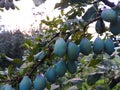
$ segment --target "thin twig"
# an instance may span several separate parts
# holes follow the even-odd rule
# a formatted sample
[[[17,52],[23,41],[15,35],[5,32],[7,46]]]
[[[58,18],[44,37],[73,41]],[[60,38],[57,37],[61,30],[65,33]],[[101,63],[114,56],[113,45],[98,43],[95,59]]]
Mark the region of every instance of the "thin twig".
[[[106,5],[110,7],[115,7],[116,5],[112,2],[111,2],[108,0],[98,0],[101,1]]]
[[[110,83],[109,85],[110,89],[111,89],[117,85],[120,81],[120,76],[116,77],[118,78],[113,78]]]
[[[97,17],[89,22],[84,26],[83,31],[85,31],[88,25],[100,19],[102,17],[100,16]]]

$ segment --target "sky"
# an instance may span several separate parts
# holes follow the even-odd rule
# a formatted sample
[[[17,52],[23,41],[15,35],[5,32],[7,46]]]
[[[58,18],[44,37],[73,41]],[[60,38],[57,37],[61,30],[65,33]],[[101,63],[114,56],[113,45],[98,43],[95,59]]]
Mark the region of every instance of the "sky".
[[[31,24],[32,26],[34,22],[35,25],[38,25],[39,21],[40,20],[46,17],[44,16],[47,15],[49,15],[51,17],[57,16],[58,15],[58,11],[57,10],[53,10],[55,3],[61,1],[59,0],[47,0],[47,2],[38,7],[35,7],[34,2],[33,4],[33,0],[21,0],[17,2],[15,2],[15,6],[16,5],[21,9],[19,10],[7,10],[9,11],[5,10],[4,12],[0,12],[0,14],[2,17],[1,22],[0,20],[0,25],[3,24],[7,26],[8,26],[9,29],[13,29],[17,28],[24,29],[29,29]],[[36,13],[37,11],[44,12],[45,15],[43,16],[42,17],[40,16],[35,17],[32,13],[34,12]],[[117,0],[111,0],[111,2],[113,2],[117,3],[119,1]],[[37,21],[35,23],[35,20],[39,20]]]
[[[40,5],[42,6],[36,7],[35,6],[33,2],[33,0],[21,0],[17,2],[15,2],[15,6],[16,5],[21,9],[19,10],[10,10],[12,9],[8,10],[4,10],[4,12],[0,12],[0,14],[2,17],[2,19],[0,21],[0,25],[3,24],[9,27],[9,29],[22,28],[27,29],[29,28],[31,24],[33,24],[36,19],[40,20],[41,18],[45,18],[45,16],[46,15],[52,16],[54,16],[58,13],[56,11],[53,11],[54,5],[56,2],[56,1],[60,1],[58,0],[49,0],[44,4]],[[34,13],[39,12],[37,11],[44,12],[44,14],[45,14],[44,16],[40,17],[42,16],[35,17],[33,14],[34,11]],[[54,12],[54,14],[52,13]]]

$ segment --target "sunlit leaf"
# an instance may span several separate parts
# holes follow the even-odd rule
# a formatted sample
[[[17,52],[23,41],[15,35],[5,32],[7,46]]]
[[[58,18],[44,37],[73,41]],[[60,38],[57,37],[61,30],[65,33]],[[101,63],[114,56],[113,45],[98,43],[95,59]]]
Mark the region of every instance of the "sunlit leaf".
[[[47,82],[47,89],[50,90],[51,88],[51,86],[49,82]]]
[[[96,86],[96,90],[110,90],[109,86],[107,85],[103,85],[105,86],[102,85],[100,86]]]
[[[93,59],[89,62],[88,66],[93,66],[93,67],[100,63],[103,59],[103,55],[98,55],[100,56],[95,56],[97,57]]]
[[[12,74],[14,70],[12,69],[14,68],[13,65],[9,65],[8,68],[8,76],[11,77],[11,73]]]
[[[12,61],[12,62],[16,64],[23,64],[23,61],[21,59],[17,59],[17,58]]]

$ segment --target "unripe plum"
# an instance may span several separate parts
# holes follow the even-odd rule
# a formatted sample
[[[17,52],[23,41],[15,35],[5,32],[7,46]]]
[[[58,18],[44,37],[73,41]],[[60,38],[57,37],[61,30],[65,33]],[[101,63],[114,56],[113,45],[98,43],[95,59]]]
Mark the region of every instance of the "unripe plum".
[[[66,63],[62,60],[60,61],[56,64],[56,71],[57,75],[61,77],[64,76],[67,70]]]
[[[78,46],[74,43],[73,42],[69,42],[68,45],[67,53],[69,60],[74,61],[75,59],[76,61],[79,55],[79,50]]]
[[[31,90],[32,88],[32,83],[31,79],[27,76],[24,76],[20,83],[19,84],[19,90]]]
[[[117,15],[116,11],[115,11],[112,9],[103,9],[103,10],[101,14],[102,19],[108,22],[113,22],[117,20]]]
[[[67,64],[67,68],[69,73],[74,74],[77,70],[77,62],[75,61],[70,61],[68,60]]]
[[[47,79],[50,83],[54,83],[55,82],[57,78],[55,77],[57,76],[55,68],[51,67],[47,70],[47,71],[45,75]]]
[[[41,75],[37,75],[33,83],[34,89],[37,90],[44,90],[44,89],[46,86],[46,79]]]
[[[66,54],[67,46],[67,45],[63,38],[58,38],[55,43],[54,48],[54,52],[58,57],[62,57]]]
[[[115,51],[114,47],[115,48],[113,41],[109,38],[107,38],[107,40],[105,42],[105,52],[110,55]]]
[[[89,55],[89,54],[91,51],[91,45],[90,41],[86,38],[82,38],[81,42],[80,43],[80,52],[84,54],[85,55]]]

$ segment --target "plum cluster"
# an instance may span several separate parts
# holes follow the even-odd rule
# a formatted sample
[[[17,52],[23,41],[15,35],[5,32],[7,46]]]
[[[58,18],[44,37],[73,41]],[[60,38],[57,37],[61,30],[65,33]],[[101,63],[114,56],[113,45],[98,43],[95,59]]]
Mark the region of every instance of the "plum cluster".
[[[79,47],[73,42],[70,42],[66,43],[62,38],[58,38],[56,41],[55,45],[54,46],[54,51],[55,55],[59,56],[57,57],[63,57],[66,53],[68,57],[69,62],[70,61],[74,61],[77,60],[77,59],[79,55],[79,53],[82,53],[84,55],[88,55],[92,52],[96,54],[100,54],[104,52],[110,55],[115,51],[114,47],[115,49],[114,42],[109,38],[108,38],[104,41],[99,37],[97,37],[93,43],[93,46],[90,41],[89,39],[88,41],[88,39],[84,37],[80,42]]]
[[[120,26],[120,19],[119,12],[119,8],[115,7],[117,8],[113,8],[107,9],[109,8],[104,8],[101,13],[101,18],[105,21],[110,23],[110,28],[109,26],[110,31],[113,35],[117,35],[120,34],[120,28],[119,30]],[[100,24],[98,24],[96,25],[98,32],[100,28],[102,31],[103,28],[102,27],[104,27],[106,26],[102,25],[103,26],[101,27]]]
[[[40,74],[37,75],[33,82],[32,81],[28,76],[24,76],[19,85],[19,90],[31,90],[33,88],[36,90],[44,90],[46,88],[47,82],[47,81],[52,84],[52,83],[56,83],[54,82],[56,81],[58,77],[60,77],[64,76],[67,71],[68,68],[68,71],[72,74],[76,72],[77,68],[77,63],[76,62],[72,63],[73,62],[68,62],[66,63],[65,61],[61,60],[54,66],[56,67],[51,67],[46,71],[45,76],[44,76]],[[14,89],[9,89],[12,90]]]
[[[66,42],[65,41],[63,38],[59,37],[56,41],[54,45],[54,51],[53,51],[55,55],[61,58],[66,55],[69,58],[66,60],[60,60],[53,66],[49,67],[44,76],[40,74],[36,75],[36,77],[33,81],[32,83],[32,80],[28,77],[30,76],[24,76],[19,84],[19,90],[32,90],[33,87],[34,89],[35,90],[43,90],[45,89],[47,85],[47,81],[52,84],[56,82],[57,78],[62,77],[66,74],[67,70],[70,74],[74,74],[77,70],[77,66],[78,66],[77,60],[79,56],[80,53],[84,55],[88,55],[92,52],[96,54],[100,54],[104,52],[105,52],[110,55],[114,52],[114,45],[113,41],[109,38],[108,38],[104,41],[99,37],[97,37],[93,43],[93,46],[87,38],[82,38],[82,40],[80,42],[79,47],[73,42],[72,41]],[[35,59],[38,60],[43,58],[45,54],[43,51],[35,55]],[[11,85],[7,84],[3,86],[1,90],[14,90]]]
[[[105,52],[110,55],[115,51],[114,47],[115,48],[113,41],[109,38],[108,38],[104,41],[99,37],[97,37],[93,43],[93,47],[90,42],[87,38],[83,38],[80,43],[80,52],[85,55],[89,55],[91,52],[92,50],[96,55],[101,54],[104,52]]]
[[[15,9],[15,5],[13,1],[14,0],[0,0],[0,8],[5,8],[7,10],[11,9],[10,8],[14,10]]]

